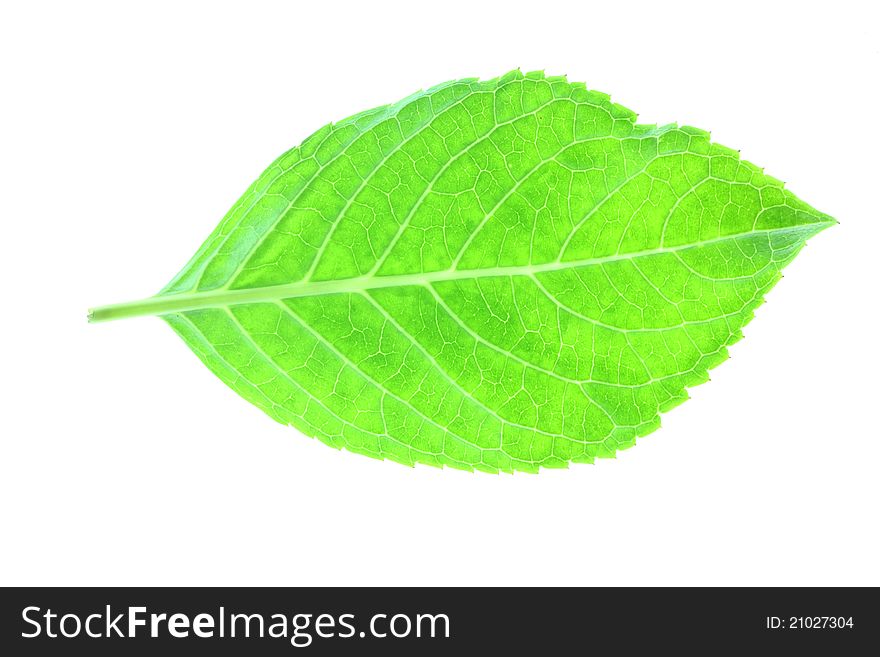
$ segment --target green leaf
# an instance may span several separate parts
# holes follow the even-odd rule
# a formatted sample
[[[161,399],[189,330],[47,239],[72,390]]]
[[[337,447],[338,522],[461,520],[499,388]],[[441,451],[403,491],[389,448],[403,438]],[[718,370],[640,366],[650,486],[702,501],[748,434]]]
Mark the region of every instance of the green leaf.
[[[723,361],[766,294],[809,237],[836,222],[796,198],[779,183],[693,127],[636,125],[636,114],[567,79],[515,71],[498,79],[453,81],[325,127],[276,160],[245,193],[182,271],[155,298],[93,310],[92,321],[147,314],[161,315],[217,377],[270,416],[334,447],[395,461],[491,471],[531,471],[610,456],[660,426],[659,414],[687,399],[686,388],[707,381],[707,371]]]

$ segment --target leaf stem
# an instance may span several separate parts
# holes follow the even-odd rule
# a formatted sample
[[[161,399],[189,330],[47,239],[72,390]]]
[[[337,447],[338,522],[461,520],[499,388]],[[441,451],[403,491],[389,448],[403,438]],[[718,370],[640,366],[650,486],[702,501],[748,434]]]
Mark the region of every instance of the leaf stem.
[[[529,276],[583,266],[602,264],[660,254],[687,251],[734,239],[740,239],[762,234],[777,234],[794,233],[804,240],[836,222],[828,217],[819,222],[781,228],[761,229],[668,247],[663,246],[630,253],[617,253],[571,261],[557,260],[545,263],[462,270],[458,269],[385,276],[365,275],[344,279],[317,281],[310,280],[245,289],[231,289],[227,288],[171,294],[133,301],[97,307],[89,310],[88,321],[94,323],[140,316],[161,315],[200,309],[221,307],[248,303],[273,302],[289,298],[357,292],[388,287],[425,286],[437,283],[478,278],[513,276]]]

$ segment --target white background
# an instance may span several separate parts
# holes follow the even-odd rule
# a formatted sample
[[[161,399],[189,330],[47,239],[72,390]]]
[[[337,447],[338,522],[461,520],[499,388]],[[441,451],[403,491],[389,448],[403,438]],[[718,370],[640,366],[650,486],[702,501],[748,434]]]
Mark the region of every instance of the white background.
[[[485,2],[437,3],[325,2],[7,3],[0,16],[0,195],[0,279],[2,286],[0,584],[154,585],[517,584],[880,585],[877,259],[880,248],[878,82],[880,39],[868,3],[790,3]],[[336,451],[273,422],[218,381],[159,319],[150,318],[88,326],[86,307],[154,294],[182,266],[241,193],[272,159],[327,122],[404,97],[417,89],[457,77],[494,77],[516,67],[568,75],[638,111],[644,123],[680,122],[713,130],[713,137],[787,182],[795,193],[842,222],[810,241],[709,384],[691,390],[693,400],[664,416],[664,427],[615,459],[535,475],[489,475],[406,467]]]

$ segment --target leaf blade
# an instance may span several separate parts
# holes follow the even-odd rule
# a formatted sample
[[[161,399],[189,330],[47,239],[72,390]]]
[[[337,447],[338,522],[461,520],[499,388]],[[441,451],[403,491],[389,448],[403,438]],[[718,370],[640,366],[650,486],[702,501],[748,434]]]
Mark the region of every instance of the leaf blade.
[[[781,184],[695,128],[637,126],[634,114],[603,96],[560,78],[514,72],[496,80],[451,82],[324,128],[273,163],[237,203],[188,264],[156,298],[98,312],[93,319],[160,313],[214,373],[240,394],[275,419],[334,446],[411,465],[421,463],[493,472],[558,467],[611,455],[658,427],[660,414],[687,398],[686,389],[706,380],[708,370],[723,361],[757,307],[808,238],[835,222],[791,195]]]

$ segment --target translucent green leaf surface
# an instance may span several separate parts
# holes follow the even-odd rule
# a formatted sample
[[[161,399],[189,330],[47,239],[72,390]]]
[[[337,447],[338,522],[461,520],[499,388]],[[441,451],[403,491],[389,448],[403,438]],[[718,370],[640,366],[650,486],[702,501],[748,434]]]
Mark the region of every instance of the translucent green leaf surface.
[[[687,399],[686,388],[707,381],[707,371],[722,362],[762,299],[809,237],[834,223],[727,148],[711,143],[707,133],[690,127],[638,125],[634,113],[565,78],[514,72],[492,81],[454,81],[324,127],[273,163],[245,193],[182,271],[153,299],[95,309],[93,321],[153,313],[162,316],[216,376],[273,418],[335,447],[406,464],[420,463],[490,471],[535,470],[612,455],[660,426],[660,414]]]

